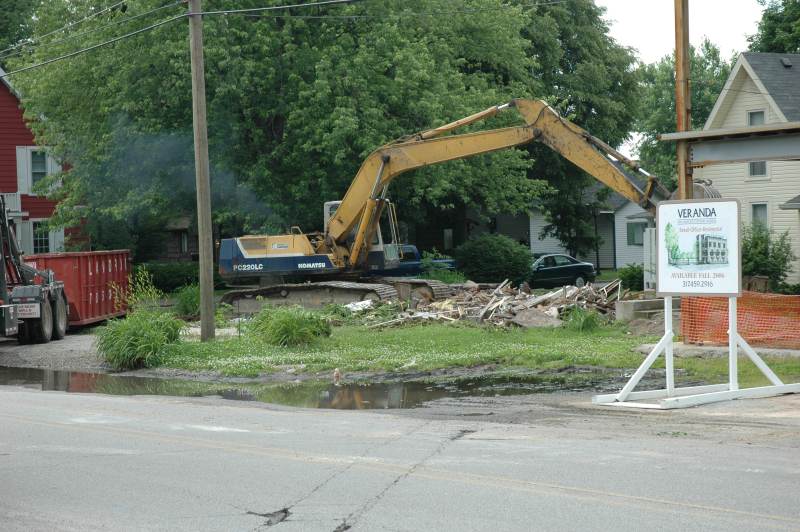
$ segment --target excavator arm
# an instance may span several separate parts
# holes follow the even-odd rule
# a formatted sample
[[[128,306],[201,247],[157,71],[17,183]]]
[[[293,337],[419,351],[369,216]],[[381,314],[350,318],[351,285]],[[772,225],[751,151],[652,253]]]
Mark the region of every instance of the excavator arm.
[[[669,194],[654,177],[644,171],[635,163],[576,125],[560,117],[557,112],[541,100],[516,99],[507,104],[496,106],[456,121],[383,146],[368,156],[357,173],[335,214],[329,223],[325,241],[350,267],[355,267],[363,260],[366,248],[377,229],[377,219],[383,207],[388,185],[398,176],[405,172],[430,165],[519,146],[536,141],[543,143],[624,197],[653,212],[658,201],[668,198]],[[509,108],[515,108],[523,117],[525,125],[470,133],[442,136],[464,126],[492,117]],[[623,163],[647,180],[644,191],[613,162]],[[352,245],[346,250],[345,242],[355,228],[356,232]]]

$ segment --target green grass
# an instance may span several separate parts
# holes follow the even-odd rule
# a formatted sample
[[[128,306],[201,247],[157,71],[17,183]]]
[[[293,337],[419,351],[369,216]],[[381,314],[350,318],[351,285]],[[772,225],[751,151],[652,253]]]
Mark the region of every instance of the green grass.
[[[522,329],[502,330],[459,324],[428,324],[381,330],[373,330],[357,325],[334,327],[332,337],[319,339],[304,347],[279,347],[251,337],[224,339],[209,343],[183,342],[166,346],[159,359],[162,366],[197,371],[217,371],[229,376],[253,376],[292,366],[299,371],[314,372],[339,368],[344,372],[362,371],[411,372],[445,368],[497,364],[499,370],[516,367],[554,370],[575,365],[634,369],[645,358],[633,349],[644,343],[654,343],[657,338],[631,335],[618,326],[603,326],[590,332],[582,332],[565,329]],[[679,379],[718,383],[727,382],[727,358],[675,358],[675,368],[682,371]],[[766,361],[785,382],[800,382],[800,359],[764,357]],[[740,358],[740,383],[742,387],[766,385],[767,381],[749,361]],[[663,369],[664,363],[661,357],[653,367]]]
[[[484,364],[537,368],[560,368],[571,365],[591,365],[621,368],[637,366],[642,357],[631,349],[654,338],[628,336],[621,328],[607,327],[586,334],[562,329],[498,330],[473,326],[432,324],[375,331],[358,326],[346,326],[335,328],[331,337],[319,339],[306,347],[278,347],[251,337],[219,340],[211,343],[179,343],[166,348],[161,361],[164,366],[197,371],[219,371],[224,374],[250,376],[272,371],[281,366],[304,366],[305,371],[320,371],[338,367],[344,371],[418,371],[452,367],[466,367]]]

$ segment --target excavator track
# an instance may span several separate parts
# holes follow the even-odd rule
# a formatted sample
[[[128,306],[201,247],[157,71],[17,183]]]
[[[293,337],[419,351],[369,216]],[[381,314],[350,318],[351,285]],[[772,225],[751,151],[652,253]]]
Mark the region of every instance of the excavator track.
[[[376,279],[380,283],[393,286],[396,290],[400,299],[404,301],[412,299],[421,299],[432,301],[445,299],[454,295],[454,291],[451,286],[440,281],[424,279],[399,277],[384,277]]]
[[[399,299],[397,290],[392,286],[387,284],[340,281],[319,282],[294,284],[280,284],[264,287],[230,291],[223,296],[221,302],[231,305],[239,313],[247,314],[258,312],[265,303],[287,305],[299,305],[310,308],[320,308],[332,303],[345,304],[360,300],[387,301],[395,301]]]

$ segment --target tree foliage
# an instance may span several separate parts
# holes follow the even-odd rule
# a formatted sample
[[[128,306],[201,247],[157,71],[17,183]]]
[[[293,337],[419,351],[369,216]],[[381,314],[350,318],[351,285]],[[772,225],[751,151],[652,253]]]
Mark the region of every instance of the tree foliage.
[[[749,226],[744,226],[742,233],[742,271],[744,275],[760,275],[768,277],[773,289],[779,286],[785,280],[792,268],[792,263],[796,257],[794,256],[788,231],[778,234],[759,222]]]
[[[665,186],[671,189],[676,185],[676,159],[674,143],[657,141],[657,135],[676,130],[675,93],[675,70],[674,55],[668,55],[655,63],[643,65],[641,69],[642,81],[644,87],[640,116],[635,128],[643,134],[637,145],[642,166],[658,177]],[[699,49],[691,47],[691,123],[693,128],[701,128],[710,114],[730,72],[733,62],[723,59],[717,46],[705,39]]]
[[[363,159],[377,147],[393,139],[456,119],[515,97],[544,97],[567,115],[615,145],[625,138],[631,121],[635,86],[631,54],[608,38],[599,11],[590,0],[572,0],[556,5],[508,4],[499,0],[418,0],[367,0],[351,5],[265,13],[261,16],[205,16],[205,51],[214,218],[223,235],[300,225],[305,230],[320,229],[322,202],[341,198]],[[107,47],[13,77],[40,142],[50,145],[72,168],[55,194],[59,197],[58,221],[66,225],[82,218],[97,244],[111,246],[127,239],[147,258],[152,233],[174,216],[194,212],[194,196],[189,59],[185,18]],[[469,206],[488,214],[525,211],[544,188],[540,179],[547,178],[555,185],[574,184],[577,178],[561,180],[535,149],[536,171],[526,149],[515,149],[425,168],[402,177],[390,192],[403,217],[423,224],[425,210]],[[69,52],[182,13],[185,5],[126,21],[164,4],[157,0],[141,0],[80,25],[68,42],[52,43],[50,39],[13,62],[18,67]],[[92,11],[92,0],[50,0],[37,5],[32,24],[34,35],[42,35]],[[280,0],[217,0],[214,9],[257,7]],[[486,124],[494,128],[516,120],[511,113]]]
[[[759,0],[765,7],[755,35],[749,37],[750,49],[757,52],[800,53],[800,3],[796,0]]]
[[[0,13],[2,13],[2,17],[0,17],[0,65],[4,65],[7,61],[9,57],[13,57],[15,50],[11,48],[21,42],[29,35],[31,15],[36,4],[33,0],[0,0]]]
[[[628,137],[636,117],[639,94],[634,52],[618,44],[608,34],[608,26],[602,18],[603,10],[587,0],[571,0],[536,9],[539,14],[526,29],[526,35],[541,58],[535,71],[551,94],[548,100],[561,114],[611,145],[618,146]],[[596,180],[546,147],[532,144],[529,149],[535,164],[528,174],[534,178],[547,180],[550,187],[540,200],[547,222],[542,234],[555,236],[574,255],[588,252],[603,242],[596,236],[594,220],[590,214],[603,208],[608,195],[605,191],[597,194]]]

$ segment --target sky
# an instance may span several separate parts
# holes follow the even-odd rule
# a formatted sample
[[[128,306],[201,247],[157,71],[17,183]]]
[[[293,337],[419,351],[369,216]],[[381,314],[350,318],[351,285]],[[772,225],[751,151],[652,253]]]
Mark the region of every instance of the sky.
[[[640,60],[646,63],[654,62],[664,56],[673,53],[675,40],[674,31],[674,0],[595,0],[596,4],[606,8],[606,19],[610,24],[610,33],[620,44],[637,49]],[[747,47],[746,36],[755,33],[763,9],[756,0],[689,0],[689,25],[690,41],[692,45],[699,45],[705,36],[720,47],[723,57],[729,57],[736,53],[745,51]]]
[[[674,0],[595,0],[596,4],[606,8],[605,18],[609,23],[611,36],[622,45],[635,48],[641,62],[652,63],[673,52],[675,44],[674,25]],[[755,33],[763,9],[756,0],[689,0],[689,22],[690,44],[699,46],[706,36],[719,47],[723,58],[730,57],[747,49],[747,36]],[[618,148],[622,153],[630,157],[637,158],[635,144],[640,136],[633,134],[631,139]]]

